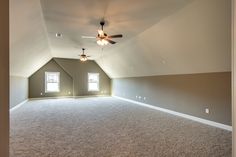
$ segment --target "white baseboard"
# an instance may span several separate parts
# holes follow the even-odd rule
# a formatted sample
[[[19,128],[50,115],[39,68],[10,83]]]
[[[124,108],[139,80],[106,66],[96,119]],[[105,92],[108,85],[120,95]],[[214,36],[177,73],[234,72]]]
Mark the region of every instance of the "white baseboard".
[[[110,95],[86,95],[84,96],[64,96],[50,97],[43,97],[33,98],[29,98],[29,100],[37,100],[52,99],[57,99],[72,98],[84,98],[99,97],[110,97]]]
[[[220,123],[212,121],[197,117],[182,113],[174,111],[167,109],[162,108],[155,106],[140,102],[124,98],[116,96],[113,95],[113,97],[126,101],[137,104],[141,106],[147,107],[153,109],[164,112],[169,113],[173,115],[179,116],[185,118],[195,121],[205,124],[219,128],[230,131],[232,131],[232,126],[227,125]]]
[[[30,100],[28,99],[26,99],[26,100],[18,104],[12,108],[10,109],[10,113],[11,112],[19,108],[24,104]]]
[[[43,97],[33,98],[29,98],[29,100],[38,100],[51,99],[57,99],[70,98],[75,98],[72,96],[59,96],[57,97]]]

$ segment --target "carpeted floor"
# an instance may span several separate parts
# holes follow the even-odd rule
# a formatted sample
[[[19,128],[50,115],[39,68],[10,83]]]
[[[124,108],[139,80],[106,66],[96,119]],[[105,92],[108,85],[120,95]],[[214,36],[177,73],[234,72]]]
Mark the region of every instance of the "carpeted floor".
[[[231,157],[231,132],[226,131],[185,119],[127,102],[113,98],[107,97],[100,97],[98,98],[66,99],[34,100],[27,103],[15,111],[11,112],[11,120],[10,157]]]

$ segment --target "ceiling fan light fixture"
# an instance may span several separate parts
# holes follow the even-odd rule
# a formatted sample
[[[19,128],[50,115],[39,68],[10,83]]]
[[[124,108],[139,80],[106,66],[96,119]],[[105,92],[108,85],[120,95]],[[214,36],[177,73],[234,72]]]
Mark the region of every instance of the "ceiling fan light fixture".
[[[105,45],[109,44],[108,43],[108,41],[103,39],[102,40]]]
[[[108,41],[104,39],[99,39],[98,41],[97,39],[97,44],[101,46],[107,45],[108,43]]]
[[[87,61],[87,57],[80,57],[80,61],[84,62]]]
[[[98,33],[96,37],[84,36],[81,37],[84,38],[95,38],[98,40],[96,41],[99,46],[104,46],[110,44],[108,43],[112,44],[115,44],[116,42],[111,39],[116,38],[122,38],[123,36],[122,34],[110,35],[106,34],[103,29],[104,25],[105,25],[105,21],[103,19],[100,23],[101,27],[102,28],[98,30]]]
[[[87,61],[90,56],[87,56],[84,52],[85,48],[82,48],[82,54],[78,56],[80,56],[80,59],[79,60],[83,62]]]

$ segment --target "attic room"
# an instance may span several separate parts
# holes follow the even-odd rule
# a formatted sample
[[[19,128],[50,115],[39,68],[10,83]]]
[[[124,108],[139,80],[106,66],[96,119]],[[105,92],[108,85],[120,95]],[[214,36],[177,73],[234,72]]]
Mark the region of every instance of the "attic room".
[[[114,157],[236,157],[235,130],[236,122],[234,117],[236,112],[235,101],[235,52],[234,40],[236,36],[235,29],[235,0],[135,0],[90,0],[86,1],[80,0],[65,1],[61,0],[2,0],[0,7],[0,133],[0,157]]]

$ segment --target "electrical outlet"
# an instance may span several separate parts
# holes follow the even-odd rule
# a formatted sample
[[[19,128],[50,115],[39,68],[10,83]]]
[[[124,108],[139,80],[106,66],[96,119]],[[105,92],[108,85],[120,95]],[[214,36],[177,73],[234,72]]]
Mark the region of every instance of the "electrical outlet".
[[[138,98],[137,94],[136,96],[136,100]]]
[[[40,95],[43,95],[43,93],[40,93]]]
[[[68,93],[69,94],[71,94],[70,90]]]
[[[210,113],[209,108],[206,108],[205,111],[206,114],[209,114]]]
[[[144,100],[146,100],[146,97],[143,97]]]
[[[139,96],[139,100],[140,99],[143,97]]]

